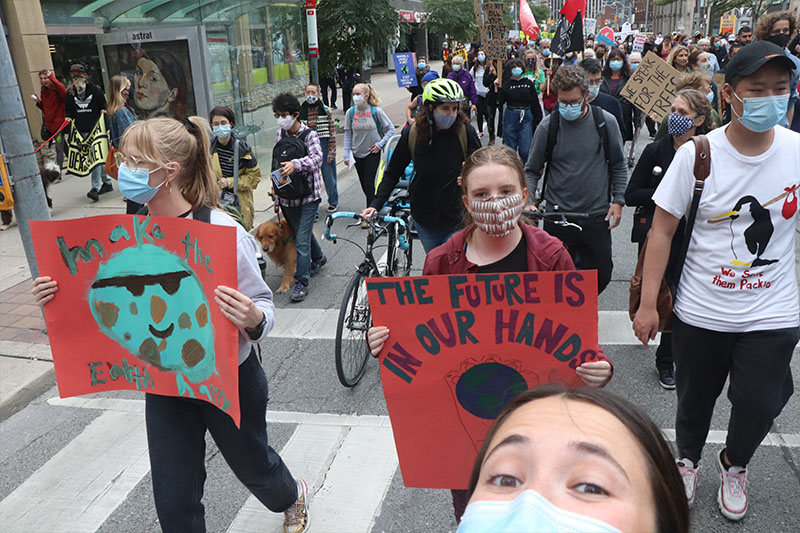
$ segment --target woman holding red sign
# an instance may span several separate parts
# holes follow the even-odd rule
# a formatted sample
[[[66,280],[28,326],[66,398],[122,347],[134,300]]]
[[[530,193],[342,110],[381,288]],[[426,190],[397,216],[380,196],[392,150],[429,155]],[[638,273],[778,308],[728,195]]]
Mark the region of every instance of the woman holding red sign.
[[[428,253],[422,275],[464,274],[575,270],[574,263],[561,241],[534,226],[521,224],[519,220],[529,192],[525,184],[523,166],[515,151],[502,144],[480,148],[468,157],[461,174],[462,199],[465,207],[467,227],[453,235],[447,242]],[[613,367],[600,348],[598,361],[586,362],[576,368],[576,373],[588,387],[604,387],[612,377]],[[390,334],[389,327],[377,325],[369,329],[367,337],[371,353],[377,357]],[[452,490],[455,518],[459,521],[468,501],[467,490]]]

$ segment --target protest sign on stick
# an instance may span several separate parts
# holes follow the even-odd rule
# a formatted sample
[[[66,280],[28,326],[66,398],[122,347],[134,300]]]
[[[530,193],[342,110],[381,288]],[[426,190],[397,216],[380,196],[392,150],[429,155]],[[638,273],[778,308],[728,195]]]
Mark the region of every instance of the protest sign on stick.
[[[222,313],[214,300],[214,289],[219,285],[237,288],[236,229],[181,218],[108,215],[71,220],[30,222],[39,272],[59,282],[57,296],[44,307],[44,312],[60,396],[65,397],[112,390],[136,390],[158,394],[194,398],[210,402],[232,417],[238,427],[240,416],[238,390],[238,329]]]
[[[416,64],[415,55],[413,52],[408,52],[404,53],[397,53],[393,54],[393,59],[398,87],[404,87],[417,86],[418,84],[415,68]]]
[[[380,355],[381,376],[405,487],[466,489],[473,462],[489,427],[504,405],[518,393],[541,384],[557,383],[575,387],[582,384],[575,370],[581,363],[598,360],[598,335],[597,284],[595,271],[572,271],[438,276],[407,278],[374,278],[366,281],[374,324],[390,326],[390,335]]]
[[[671,106],[675,98],[675,82],[681,74],[650,50],[645,56],[640,64],[622,90],[621,95],[647,115],[657,117],[658,121],[662,121],[669,115]]]

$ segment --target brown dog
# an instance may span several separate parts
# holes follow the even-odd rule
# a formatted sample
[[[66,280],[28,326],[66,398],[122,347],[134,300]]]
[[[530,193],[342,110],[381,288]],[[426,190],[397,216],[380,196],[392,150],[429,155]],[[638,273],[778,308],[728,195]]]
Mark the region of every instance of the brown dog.
[[[297,263],[297,254],[295,246],[293,231],[285,219],[278,222],[266,222],[259,225],[254,236],[260,243],[263,250],[277,266],[284,266],[284,271],[282,281],[276,292],[283,293],[289,290],[293,281]]]

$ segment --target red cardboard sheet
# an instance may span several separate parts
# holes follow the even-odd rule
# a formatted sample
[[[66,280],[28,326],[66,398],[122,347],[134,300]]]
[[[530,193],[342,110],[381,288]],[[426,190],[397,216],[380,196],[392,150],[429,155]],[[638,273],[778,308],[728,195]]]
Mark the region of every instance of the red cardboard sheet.
[[[44,308],[60,396],[65,397],[111,390],[137,390],[164,395],[190,397],[208,401],[227,413],[239,424],[237,328],[223,316],[213,298],[213,291],[219,284],[237,288],[237,274],[235,229],[181,218],[110,215],[71,220],[31,222],[31,229],[40,275],[49,276],[58,282],[58,293]]]
[[[366,281],[374,324],[389,326],[390,335],[380,355],[381,376],[404,482],[409,487],[465,489],[476,455],[491,424],[505,404],[518,393],[541,384],[561,383],[567,386],[583,385],[574,368],[584,362],[598,360],[598,316],[596,271],[572,271],[440,276],[408,278],[374,278]]]

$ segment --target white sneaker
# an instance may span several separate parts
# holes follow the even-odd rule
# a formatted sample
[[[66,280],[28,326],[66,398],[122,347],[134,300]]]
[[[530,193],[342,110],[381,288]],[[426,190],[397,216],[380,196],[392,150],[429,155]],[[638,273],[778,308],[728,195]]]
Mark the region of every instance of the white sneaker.
[[[694,504],[696,488],[699,483],[699,475],[697,471],[697,468],[692,461],[686,458],[676,459],[676,464],[682,478],[689,507],[690,507]]]
[[[738,466],[732,466],[726,470],[722,461],[723,450],[716,455],[716,466],[719,473],[721,482],[717,497],[718,502],[721,513],[728,519],[734,521],[740,520],[745,516],[747,509],[747,477],[746,468]]]

